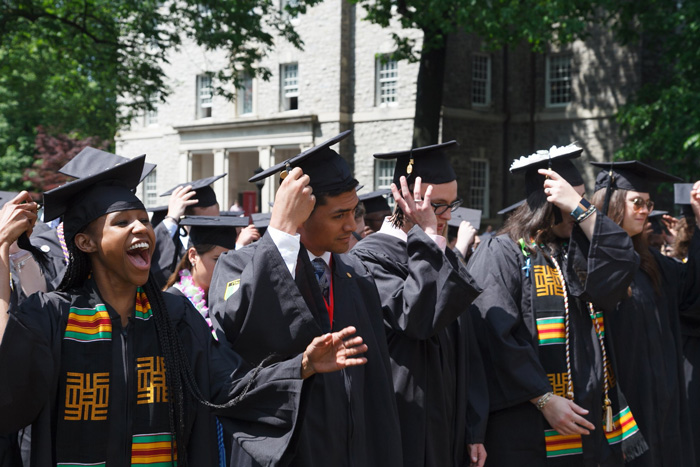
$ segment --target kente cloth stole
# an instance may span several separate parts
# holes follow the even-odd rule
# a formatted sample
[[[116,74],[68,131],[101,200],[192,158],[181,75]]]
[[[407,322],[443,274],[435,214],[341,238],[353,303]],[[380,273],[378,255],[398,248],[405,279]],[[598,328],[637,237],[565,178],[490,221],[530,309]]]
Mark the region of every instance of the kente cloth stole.
[[[171,445],[176,459],[174,437],[169,428],[169,410],[164,361],[160,351],[152,310],[143,290],[138,287],[134,317],[127,332],[133,333],[133,362],[121,355],[119,361],[134,367],[125,386],[123,365],[113,366],[113,349],[121,348],[113,339],[122,340],[118,330],[113,331],[112,318],[95,290],[87,287],[84,294],[73,297],[63,338],[57,419],[56,456],[58,466],[104,466],[108,459],[108,440],[124,438],[124,430],[131,428],[131,440],[124,440],[124,450],[131,448],[131,465],[171,466]],[[110,396],[114,400],[126,400],[125,406],[111,406]],[[114,313],[115,322],[121,319]],[[127,391],[120,395],[114,391]]]
[[[540,248],[535,256],[523,249],[523,252],[527,258],[527,273],[531,278],[532,288],[531,292],[533,309],[536,320],[540,362],[547,373],[554,394],[571,399],[576,392],[570,379],[569,366],[567,362],[566,308],[569,304],[565,301],[566,291],[555,265]],[[615,448],[620,448],[630,461],[648,449],[646,443],[638,428],[619,386],[614,383],[614,365],[608,364],[609,386],[608,395],[612,408],[612,431],[605,433],[608,443]],[[584,452],[581,435],[563,435],[550,428],[544,432],[547,457],[551,462],[556,458],[580,455]],[[592,325],[604,338],[604,322],[603,313],[598,311],[591,316]],[[574,347],[570,345],[568,350],[570,362],[574,361]],[[603,424],[596,424],[598,429],[603,429]],[[599,368],[599,373],[603,373],[603,369]]]

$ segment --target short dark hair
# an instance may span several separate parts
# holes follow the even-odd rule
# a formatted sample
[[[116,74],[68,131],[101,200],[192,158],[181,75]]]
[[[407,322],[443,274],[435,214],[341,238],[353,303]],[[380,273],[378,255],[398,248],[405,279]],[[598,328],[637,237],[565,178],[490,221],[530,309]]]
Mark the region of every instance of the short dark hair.
[[[349,184],[344,187],[327,192],[313,193],[316,199],[315,207],[318,206],[322,206],[327,203],[327,199],[331,197],[335,197],[350,191],[355,191],[359,183],[355,178]]]

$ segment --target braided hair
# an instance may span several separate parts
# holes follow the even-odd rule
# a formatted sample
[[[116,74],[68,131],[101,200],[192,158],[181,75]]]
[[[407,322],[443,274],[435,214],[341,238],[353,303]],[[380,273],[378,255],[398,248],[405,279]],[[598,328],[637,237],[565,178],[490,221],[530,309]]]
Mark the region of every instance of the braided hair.
[[[175,459],[178,458],[178,465],[187,466],[187,454],[185,442],[185,410],[186,402],[184,388],[198,402],[208,407],[225,409],[237,405],[246,395],[263,367],[269,363],[273,356],[266,358],[249,374],[247,383],[238,396],[221,405],[214,404],[204,398],[197,383],[184,347],[167,310],[163,296],[151,273],[147,282],[143,287],[153,313],[156,332],[165,367],[166,382],[168,394],[170,431],[175,434],[175,448],[171,445],[171,464],[175,466]],[[91,272],[91,264],[88,254],[79,249],[72,240],[67,245],[69,259],[65,274],[57,290],[68,291],[82,287]],[[174,456],[176,448],[178,457]]]

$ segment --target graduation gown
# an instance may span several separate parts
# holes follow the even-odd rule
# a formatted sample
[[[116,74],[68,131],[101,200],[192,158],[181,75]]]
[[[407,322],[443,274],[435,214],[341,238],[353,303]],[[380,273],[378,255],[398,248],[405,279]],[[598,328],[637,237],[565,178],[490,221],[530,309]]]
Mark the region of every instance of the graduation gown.
[[[469,463],[466,444],[483,443],[488,411],[488,393],[485,383],[482,362],[467,307],[481,291],[451,250],[444,251],[416,225],[408,233],[406,242],[381,232],[366,237],[351,250],[351,254],[361,260],[374,279],[381,297],[395,392],[399,413],[405,466],[461,466]]]
[[[300,352],[317,336],[352,325],[368,346],[367,365],[349,368],[333,373],[315,375],[304,414],[296,452],[290,465],[307,467],[324,466],[342,467],[347,466],[370,467],[402,466],[401,445],[397,411],[391,383],[391,372],[381,313],[381,306],[375,285],[356,260],[346,255],[332,254],[332,288],[334,300],[334,316],[332,327],[308,254],[302,244],[297,261],[295,279],[290,273],[272,238],[267,232],[260,240],[240,250],[231,251],[219,256],[209,291],[209,310],[215,326],[223,331],[236,351],[253,365],[273,354],[275,358]],[[256,465],[244,457],[234,455],[234,465]]]
[[[548,426],[544,417],[530,401],[549,391],[561,392],[562,387],[554,389],[539,359],[539,344],[535,313],[532,302],[532,273],[518,244],[506,235],[498,235],[481,244],[468,264],[468,270],[484,290],[473,303],[471,309],[484,363],[489,391],[490,411],[486,437],[487,464],[499,466],[525,465],[534,467],[547,465],[544,431]],[[583,455],[572,457],[569,465],[585,464],[622,465],[622,458],[611,449],[603,433],[602,422],[603,369],[600,345],[584,302],[591,301],[597,308],[608,312],[625,294],[639,262],[629,235],[604,215],[597,215],[592,241],[588,240],[579,227],[575,226],[569,241],[567,258],[562,253],[557,257],[566,281],[569,298],[571,329],[572,376],[576,403],[589,411],[585,418],[597,427],[589,436],[582,436]]]
[[[70,307],[78,297],[98,293],[89,283],[74,295],[56,292],[34,294],[18,307],[13,308],[0,349],[0,434],[32,424],[32,466],[43,467],[56,465],[55,452],[58,399],[65,331]],[[252,388],[240,403],[229,409],[218,409],[214,412],[235,427],[235,436],[247,439],[249,452],[263,465],[276,465],[284,455],[297,423],[303,382],[300,378],[301,355],[293,359],[261,370]],[[164,293],[164,298],[171,320],[184,347],[198,385],[204,398],[220,404],[240,394],[250,376],[248,366],[230,348],[213,340],[208,325],[186,298]],[[109,429],[107,466],[131,466],[131,414],[136,403],[135,377],[134,332],[123,333],[120,316],[107,305],[113,332],[109,400]],[[192,399],[185,388],[185,438],[190,466],[210,466],[218,463],[216,430],[211,410]]]
[[[151,272],[159,288],[163,288],[180,260],[186,251],[177,233],[172,238],[167,228],[162,221],[153,229],[156,237],[156,247],[152,257]]]
[[[631,296],[622,300],[614,311],[608,314],[606,324],[611,333],[618,369],[616,377],[625,389],[625,395],[639,427],[649,446],[649,450],[628,465],[653,467],[672,466],[696,466],[683,367],[683,361],[678,310],[683,312],[700,301],[698,282],[700,275],[700,234],[695,233],[688,263],[684,264],[662,255],[656,250],[650,249],[658,266],[661,282],[657,293],[650,277],[640,268],[636,272],[631,288]]]

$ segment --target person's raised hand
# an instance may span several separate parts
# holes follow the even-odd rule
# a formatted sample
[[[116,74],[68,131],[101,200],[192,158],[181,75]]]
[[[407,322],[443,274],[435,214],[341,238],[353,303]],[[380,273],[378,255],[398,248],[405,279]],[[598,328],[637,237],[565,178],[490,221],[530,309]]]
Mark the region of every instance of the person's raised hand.
[[[310,183],[310,177],[302,172],[301,168],[295,167],[288,174],[281,184],[276,194],[270,221],[269,226],[292,235],[296,234],[298,229],[308,218],[311,214],[314,208],[316,200]]]
[[[303,355],[301,374],[304,379],[316,373],[325,373],[337,371],[348,367],[366,364],[367,358],[357,356],[364,353],[369,349],[360,336],[354,336],[356,328],[349,326],[337,332],[325,334],[315,338],[307,347]]]
[[[26,232],[30,235],[37,219],[37,205],[26,191],[23,191],[5,204],[0,211],[0,244],[5,245],[8,247],[18,239],[22,233]]]
[[[410,191],[406,179],[403,175],[400,179],[401,190],[392,183],[391,187],[392,193],[397,204],[401,209],[408,220],[414,224],[418,225],[428,234],[437,235],[437,218],[431,203],[432,186],[428,186],[426,190],[425,195],[421,198],[421,177],[417,177],[414,184],[413,195]]]
[[[560,208],[563,212],[568,213],[574,210],[578,205],[582,197],[563,177],[553,170],[547,169],[539,169],[538,173],[547,177],[543,185],[544,191],[547,196],[547,201]]]
[[[170,196],[168,204],[168,211],[166,217],[172,218],[177,223],[185,213],[186,208],[198,203],[198,199],[194,198],[196,191],[192,189],[191,185],[184,186],[180,186],[174,189]]]

